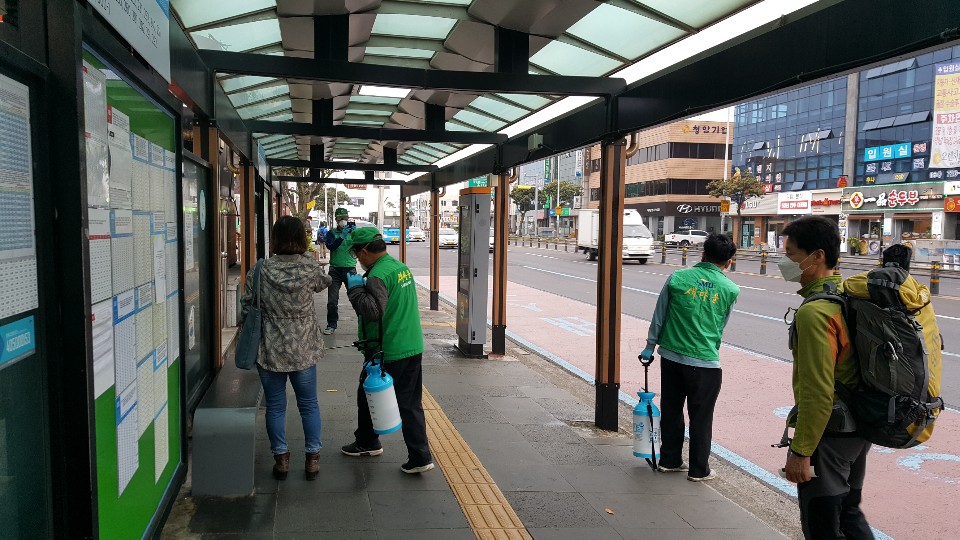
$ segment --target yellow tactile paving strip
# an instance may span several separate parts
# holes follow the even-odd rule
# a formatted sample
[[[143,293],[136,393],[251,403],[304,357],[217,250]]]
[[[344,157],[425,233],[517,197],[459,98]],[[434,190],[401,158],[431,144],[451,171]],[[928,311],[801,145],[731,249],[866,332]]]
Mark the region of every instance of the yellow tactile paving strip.
[[[482,540],[521,539],[533,539],[496,484],[429,392],[424,388],[422,401],[426,419],[428,437],[433,457],[446,478],[477,538]]]

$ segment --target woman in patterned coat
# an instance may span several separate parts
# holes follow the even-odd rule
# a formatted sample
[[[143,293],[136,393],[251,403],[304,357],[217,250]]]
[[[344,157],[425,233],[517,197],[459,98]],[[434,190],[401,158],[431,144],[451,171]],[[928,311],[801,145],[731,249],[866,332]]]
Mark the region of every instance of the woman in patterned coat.
[[[273,225],[270,242],[272,256],[262,263],[260,280],[262,320],[262,335],[257,362],[266,404],[266,427],[275,461],[272,474],[281,481],[288,475],[290,454],[285,435],[286,387],[288,377],[294,390],[302,422],[305,441],[305,478],[313,481],[319,473],[319,451],[321,447],[321,422],[317,396],[316,364],[323,354],[322,342],[318,338],[320,331],[315,315],[313,295],[327,288],[331,281],[318,262],[309,256],[303,221],[295,216],[283,216]],[[240,317],[241,325],[254,299],[252,288],[254,274],[252,269],[247,276]]]

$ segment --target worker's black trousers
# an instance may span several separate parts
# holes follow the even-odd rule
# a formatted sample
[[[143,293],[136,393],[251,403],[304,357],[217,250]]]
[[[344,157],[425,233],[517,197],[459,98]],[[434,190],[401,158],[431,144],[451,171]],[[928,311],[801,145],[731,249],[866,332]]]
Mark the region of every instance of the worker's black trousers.
[[[684,401],[686,402],[690,420],[689,435],[689,477],[705,477],[711,472],[708,463],[711,448],[713,415],[722,380],[722,372],[720,368],[700,368],[679,363],[661,357],[661,448],[660,465],[667,468],[678,468],[682,462],[681,450],[683,445],[685,424],[683,414]]]
[[[402,424],[402,432],[408,451],[408,457],[415,466],[420,466],[433,461],[428,445],[424,412],[422,406],[422,353],[413,356],[394,361],[384,363],[384,370],[392,376]],[[362,447],[377,447],[379,437],[374,431],[370,412],[361,380],[357,394],[358,416],[358,427],[355,433],[355,441]]]

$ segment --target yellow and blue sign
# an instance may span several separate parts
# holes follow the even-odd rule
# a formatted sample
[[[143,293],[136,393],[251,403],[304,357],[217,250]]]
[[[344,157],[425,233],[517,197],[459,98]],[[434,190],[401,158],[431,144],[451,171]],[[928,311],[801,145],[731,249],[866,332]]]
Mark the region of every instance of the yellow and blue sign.
[[[888,160],[910,158],[912,155],[912,142],[903,142],[898,144],[864,148],[864,161],[867,162],[883,160]]]
[[[35,329],[33,316],[27,317],[0,327],[0,365],[21,359],[34,353],[36,349]]]

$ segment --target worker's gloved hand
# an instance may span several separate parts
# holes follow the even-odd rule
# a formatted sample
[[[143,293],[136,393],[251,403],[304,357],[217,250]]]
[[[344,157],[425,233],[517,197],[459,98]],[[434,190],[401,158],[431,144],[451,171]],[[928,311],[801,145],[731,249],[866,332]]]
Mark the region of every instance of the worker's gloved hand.
[[[344,234],[348,234],[355,230],[356,228],[355,224],[348,224],[343,230]]]
[[[363,276],[359,274],[353,273],[347,275],[346,284],[349,291],[357,287],[363,287],[365,284],[365,280]]]
[[[641,360],[647,362],[652,361],[654,353],[654,348],[648,347],[641,352],[640,356]]]

